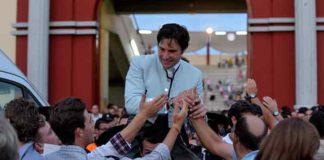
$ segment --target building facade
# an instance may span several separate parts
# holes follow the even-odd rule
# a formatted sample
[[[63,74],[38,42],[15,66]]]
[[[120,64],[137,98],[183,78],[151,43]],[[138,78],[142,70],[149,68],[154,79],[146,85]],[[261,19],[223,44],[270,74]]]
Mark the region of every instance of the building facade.
[[[28,24],[28,20],[32,15],[30,4],[38,0],[18,0],[17,7],[17,22],[15,26],[16,46],[16,63],[25,74],[41,80],[35,84],[48,98],[49,102],[53,103],[67,96],[76,96],[82,98],[89,106],[96,103],[103,105],[121,96],[123,92],[123,84],[130,58],[134,53],[129,44],[133,40],[138,44],[140,43],[136,36],[136,32],[128,27],[128,21],[116,14],[112,1],[106,0],[84,0],[80,1],[70,0],[62,0],[48,1],[42,6],[36,7],[32,10],[49,7],[47,11],[42,10],[42,15],[49,15],[45,17],[40,17],[41,22],[34,21]],[[297,106],[310,106],[324,103],[324,93],[320,92],[324,89],[324,68],[319,65],[324,62],[324,45],[320,45],[324,42],[324,0],[246,0],[248,19],[248,33],[247,37],[248,49],[248,76],[254,78],[258,84],[260,97],[267,95],[275,98],[280,105]],[[48,56],[28,56],[32,50],[27,49],[34,44],[36,48],[40,46],[44,47],[42,53]],[[39,37],[32,37],[39,35],[32,32],[32,23],[45,24]],[[43,66],[41,71],[37,71],[34,66],[36,62]],[[113,74],[114,67],[118,68],[119,74]],[[48,83],[41,83],[48,79]],[[213,5],[212,1],[209,5]]]

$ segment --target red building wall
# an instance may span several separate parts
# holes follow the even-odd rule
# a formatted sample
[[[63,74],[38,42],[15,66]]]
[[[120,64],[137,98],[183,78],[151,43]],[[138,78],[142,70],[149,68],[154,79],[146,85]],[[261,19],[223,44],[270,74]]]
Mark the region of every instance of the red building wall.
[[[95,35],[65,35],[50,35],[49,42],[49,101],[51,105],[62,99],[71,96],[79,97],[85,102],[88,107],[97,102],[96,96],[99,91],[96,87],[96,75],[97,71],[95,55],[96,50],[95,45]],[[80,1],[74,0],[57,0],[53,1],[50,1],[50,21],[96,21],[96,9],[98,1],[92,0],[84,0]],[[26,75],[27,73],[27,36],[17,36],[17,64]],[[27,22],[28,16],[28,1],[22,0],[18,0],[17,4],[18,6],[17,22]],[[77,29],[74,25],[73,27],[53,27],[50,29]]]
[[[86,103],[88,107],[92,104],[97,103],[99,94],[96,62],[95,39],[95,35],[51,35],[49,42],[49,102],[52,104],[63,98],[70,96],[74,96],[82,98]],[[275,97],[280,106],[288,104],[291,108],[295,103],[295,43],[293,31],[275,32],[253,32],[249,33],[248,42],[248,72],[249,76],[255,79],[258,85],[260,97],[267,95]],[[96,12],[99,0],[84,0],[80,1],[74,0],[56,0],[50,2],[50,21],[96,21],[97,12]],[[294,18],[294,0],[247,0],[249,18],[284,18],[282,17]],[[324,61],[324,45],[319,45],[324,43],[324,32],[317,32],[318,70],[318,102],[324,104],[324,69],[321,65]],[[17,36],[16,47],[16,61],[21,70],[26,74],[27,70],[27,36]],[[28,16],[28,1],[22,0],[18,0],[17,13],[17,22],[27,22]],[[324,1],[316,1],[317,5],[317,17],[324,17]],[[292,24],[267,24],[270,25],[294,25]],[[317,23],[323,26],[324,23]]]
[[[323,68],[324,60],[324,31],[318,31],[317,34],[317,66],[318,86],[318,103],[320,104],[324,104],[324,66]],[[316,13],[317,17],[319,17],[324,18],[324,1],[322,0],[317,0],[316,3],[317,7],[316,8]],[[324,23],[317,23],[317,25],[324,26]]]
[[[276,31],[274,32],[251,32],[248,43],[249,63],[249,76],[255,79],[258,85],[259,91],[259,97],[268,96],[274,97],[276,99],[280,106],[285,105],[292,107],[295,103],[295,60],[294,31]],[[294,18],[294,0],[251,0],[248,1],[249,9],[249,18]],[[294,25],[292,24],[277,24],[262,24],[256,26],[288,25]]]

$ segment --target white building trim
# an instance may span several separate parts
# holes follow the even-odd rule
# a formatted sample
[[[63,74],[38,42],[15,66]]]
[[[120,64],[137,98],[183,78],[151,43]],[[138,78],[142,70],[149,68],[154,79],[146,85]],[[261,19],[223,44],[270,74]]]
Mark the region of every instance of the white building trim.
[[[316,29],[318,31],[324,31],[324,25],[320,26],[317,26]]]
[[[316,20],[317,23],[324,23],[324,17],[318,17]]]
[[[98,25],[99,24],[95,21],[53,21],[49,23],[49,26],[52,27],[97,27]],[[13,23],[11,26],[14,28],[28,28],[28,23],[26,22],[19,22],[17,23]]]
[[[247,30],[250,32],[272,32],[291,31],[295,31],[295,18],[289,17],[284,17],[280,18],[276,17],[277,18],[270,17],[272,18],[250,18],[248,19],[248,23],[249,25]],[[316,29],[318,31],[322,31],[324,30],[323,27],[324,25],[323,25],[319,23],[324,23],[324,17],[317,17],[316,19],[316,23],[318,23]],[[278,25],[280,24],[291,24],[289,25]]]
[[[248,20],[248,24],[264,24],[279,23],[293,23],[295,22],[294,18],[287,17],[284,17],[280,18],[249,18]]]
[[[293,26],[255,26],[251,27],[252,26],[248,27],[248,31],[251,32],[272,32],[277,31],[275,32],[286,31],[294,31],[295,29],[295,27]]]
[[[95,29],[51,29],[49,32],[50,35],[95,35],[97,34],[97,30]],[[16,31],[12,31],[11,34],[15,36],[24,36],[28,35],[28,30],[18,30]]]
[[[295,77],[296,85],[296,97],[295,108],[304,107],[309,107],[309,108],[318,104],[317,100],[318,96],[317,91],[317,41],[316,24],[318,20],[316,18],[316,4],[315,0],[295,0],[295,49],[296,53],[295,55],[296,79]]]
[[[28,43],[27,52],[28,52],[27,57],[27,76],[31,82],[35,85],[42,95],[47,101],[48,97],[48,61],[49,31],[49,14],[50,4],[49,0],[29,0],[28,3],[29,8],[28,17],[28,38],[27,45]]]

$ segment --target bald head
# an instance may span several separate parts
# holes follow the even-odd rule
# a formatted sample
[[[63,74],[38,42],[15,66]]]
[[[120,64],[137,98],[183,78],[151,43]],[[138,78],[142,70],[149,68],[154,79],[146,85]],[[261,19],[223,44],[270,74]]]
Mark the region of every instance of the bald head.
[[[251,115],[247,115],[239,119],[235,127],[235,131],[234,131],[240,142],[243,146],[250,150],[258,150],[259,146],[260,143],[267,133],[267,128],[265,124],[259,117]]]
[[[250,115],[246,115],[245,117],[247,126],[249,131],[250,131],[250,133],[258,137],[263,135],[266,129],[266,126],[263,120],[262,121],[259,117]]]

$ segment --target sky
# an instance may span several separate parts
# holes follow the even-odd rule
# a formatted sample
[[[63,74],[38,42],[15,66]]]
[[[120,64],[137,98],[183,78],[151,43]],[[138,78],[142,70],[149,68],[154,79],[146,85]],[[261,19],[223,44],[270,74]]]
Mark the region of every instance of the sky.
[[[214,31],[246,31],[247,25],[247,14],[243,13],[227,13],[225,14],[135,14],[134,16],[137,22],[140,30],[141,29],[154,30],[158,30],[161,25],[167,23],[176,23],[184,25],[190,31],[206,31],[207,27],[212,27]]]

